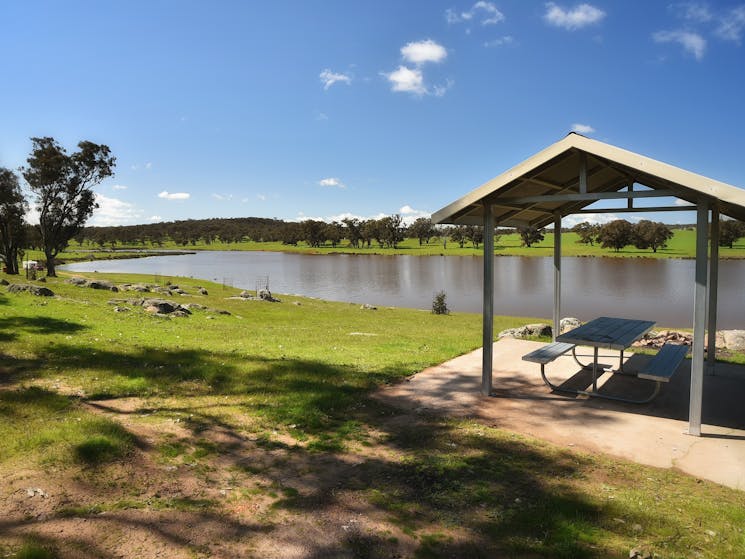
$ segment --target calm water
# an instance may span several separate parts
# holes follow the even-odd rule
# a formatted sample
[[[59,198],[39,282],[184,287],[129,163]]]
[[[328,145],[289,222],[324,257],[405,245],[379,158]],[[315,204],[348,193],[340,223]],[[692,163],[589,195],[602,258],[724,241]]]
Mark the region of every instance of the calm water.
[[[354,255],[311,255],[265,252],[226,252],[208,251],[191,255],[150,257],[137,259],[104,261],[68,265],[63,269],[82,272],[93,271],[185,276],[215,281],[242,288],[254,289],[259,276],[268,276],[271,292],[297,294],[332,300],[388,306],[430,309],[434,292],[445,289],[450,310],[464,312],[481,312],[483,263],[481,257],[434,257]],[[574,316],[584,320],[604,315],[653,320],[662,325],[686,327],[692,325],[694,260],[617,259],[605,258],[567,258],[562,259],[563,316]],[[553,267],[551,258],[495,257],[495,314],[548,317],[552,314]],[[729,260],[720,262],[719,309],[718,328],[745,328],[745,260]]]

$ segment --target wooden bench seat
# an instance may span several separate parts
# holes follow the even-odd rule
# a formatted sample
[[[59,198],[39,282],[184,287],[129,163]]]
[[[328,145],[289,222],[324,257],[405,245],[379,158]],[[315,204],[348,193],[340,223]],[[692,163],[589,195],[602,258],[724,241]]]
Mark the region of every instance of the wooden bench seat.
[[[523,356],[521,360],[539,363],[543,365],[552,361],[575,347],[575,344],[560,342],[554,342],[533,351]]]
[[[636,375],[640,378],[660,382],[668,382],[688,353],[688,346],[666,343],[645,367]]]

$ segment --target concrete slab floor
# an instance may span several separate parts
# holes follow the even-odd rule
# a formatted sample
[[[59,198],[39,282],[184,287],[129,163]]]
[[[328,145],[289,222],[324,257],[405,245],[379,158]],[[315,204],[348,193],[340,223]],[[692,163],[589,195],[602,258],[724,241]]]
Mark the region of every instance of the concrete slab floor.
[[[524,340],[502,339],[494,344],[493,394],[489,398],[480,394],[482,353],[480,349],[420,372],[406,382],[380,391],[378,397],[389,404],[406,409],[417,409],[459,417],[470,417],[498,427],[529,435],[558,444],[595,452],[600,452],[652,466],[677,469],[699,478],[705,479],[745,491],[745,366],[717,363],[714,376],[705,376],[702,437],[687,435],[690,374],[690,360],[685,360],[669,384],[663,385],[660,395],[651,403],[642,405],[626,404],[602,399],[553,393],[541,380],[539,364],[522,361],[521,357],[544,344]],[[584,389],[592,383],[590,373],[582,370],[569,353],[546,365],[546,374],[554,384]],[[599,385],[602,392],[640,398],[652,392],[655,383],[621,375],[604,374]],[[650,356],[626,354],[624,368],[631,370],[640,368]],[[618,353],[601,349],[600,363],[618,367]],[[578,348],[578,353],[591,354],[591,350]]]

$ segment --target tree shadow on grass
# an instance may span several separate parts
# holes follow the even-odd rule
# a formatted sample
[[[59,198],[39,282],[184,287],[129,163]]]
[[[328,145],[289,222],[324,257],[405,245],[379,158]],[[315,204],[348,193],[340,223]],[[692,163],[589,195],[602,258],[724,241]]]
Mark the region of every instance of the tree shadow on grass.
[[[31,317],[19,316],[8,317],[0,318],[0,341],[11,341],[17,338],[19,332],[44,335],[49,334],[73,334],[89,328],[89,327],[79,323],[42,316]]]
[[[590,459],[476,424],[402,412],[369,399],[370,375],[357,369],[310,360],[242,356],[240,360],[224,353],[145,347],[134,352],[96,351],[94,356],[74,346],[55,346],[45,358],[64,368],[105,370],[113,377],[144,379],[136,394],[159,393],[174,403],[159,402],[162,411],[189,413],[183,425],[193,433],[189,445],[210,430],[224,435],[206,462],[215,471],[233,471],[239,488],[257,482],[276,489],[273,507],[287,527],[268,519],[253,524],[235,519],[227,509],[189,512],[189,534],[164,528],[149,510],[85,517],[103,526],[129,526],[153,535],[174,551],[208,553],[217,533],[222,544],[239,548],[261,531],[270,538],[272,549],[304,549],[306,557],[382,557],[408,555],[419,557],[480,557],[503,556],[598,557],[620,552],[603,548],[603,542],[628,542],[629,549],[638,538],[631,526],[669,523],[672,531],[685,529],[673,518],[660,520],[654,510],[619,508],[581,490],[586,473],[596,467]],[[221,405],[188,406],[190,395],[234,395],[248,414],[263,417],[282,433],[300,430],[319,439],[330,438],[336,445],[297,444],[279,437],[247,437],[241,422],[212,408]],[[343,448],[360,442],[347,430],[350,420],[377,434],[376,452],[346,452]],[[0,527],[15,534],[42,530],[45,522],[21,520]],[[111,557],[116,554],[94,540],[79,543],[84,550],[89,545],[93,556]],[[404,375],[394,367],[373,373],[378,380]],[[101,486],[80,481],[81,489],[95,499]],[[69,549],[67,538],[45,533],[51,544]],[[170,521],[183,521],[185,512],[174,512]],[[90,402],[105,410],[117,412],[107,403]],[[215,521],[225,522],[226,533],[214,527]],[[113,391],[107,397],[130,395]],[[225,407],[237,406],[233,398]]]

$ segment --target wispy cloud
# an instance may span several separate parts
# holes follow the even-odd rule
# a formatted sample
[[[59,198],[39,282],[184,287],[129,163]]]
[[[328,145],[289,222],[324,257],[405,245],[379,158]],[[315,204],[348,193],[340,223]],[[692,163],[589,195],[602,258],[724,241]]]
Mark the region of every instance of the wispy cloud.
[[[552,2],[546,3],[546,12],[543,18],[551,25],[572,31],[594,24],[598,23],[606,16],[605,12],[598,8],[586,3],[580,4],[571,9],[565,9]]]
[[[696,2],[682,2],[670,5],[670,9],[674,11],[679,18],[696,23],[705,23],[710,21],[714,18],[708,4]]]
[[[402,56],[405,61],[418,65],[430,62],[438,63],[443,61],[447,56],[447,50],[441,45],[430,39],[422,41],[408,43],[400,49]]]
[[[581,134],[591,134],[595,132],[595,129],[591,126],[586,124],[578,123],[574,123],[572,126],[572,131]]]
[[[131,224],[137,221],[142,217],[143,211],[137,208],[134,204],[115,198],[111,198],[97,192],[94,197],[99,207],[93,213],[90,222],[91,225],[100,226],[111,226]]]
[[[601,213],[597,214],[590,213],[586,214],[576,214],[567,216],[562,219],[562,228],[571,228],[580,223],[585,222],[592,224],[605,224],[618,219],[625,219],[631,222],[637,222],[642,218],[634,215],[630,216],[622,216],[617,214],[607,213]]]
[[[171,193],[167,191],[163,191],[158,194],[158,197],[162,199],[173,200],[185,200],[190,198],[190,193],[181,192]]]
[[[695,57],[695,59],[700,61],[704,56],[706,48],[706,41],[702,36],[695,32],[680,30],[673,30],[671,31],[658,31],[653,34],[653,40],[658,43],[677,43],[682,46],[684,50]]]
[[[504,21],[505,17],[494,3],[486,1],[477,1],[468,11],[458,12],[452,9],[446,10],[445,15],[446,21],[450,24],[454,24],[464,22],[470,22],[476,20],[482,25],[492,25]]]
[[[216,200],[221,201],[228,201],[232,200],[233,196],[232,194],[220,194],[214,193],[210,196]]]
[[[267,200],[267,196],[264,194],[257,194],[257,199],[261,201],[265,201]],[[247,202],[247,199],[246,200]]]
[[[352,81],[352,77],[349,74],[333,72],[333,71],[329,69],[324,69],[319,75],[320,80],[323,85],[324,90],[328,90],[332,86],[337,83],[345,83],[346,85],[350,85]]]
[[[506,35],[489,41],[485,41],[483,44],[484,47],[490,48],[503,46],[512,44],[514,42],[514,38],[510,35]]]
[[[716,30],[717,37],[727,40],[740,44],[745,28],[745,4],[734,8],[720,19],[719,25]]]
[[[323,187],[327,187],[346,188],[346,185],[338,178],[332,177],[328,177],[330,178],[325,178],[318,181],[318,184]]]
[[[149,221],[161,221],[163,220],[162,216],[156,215],[155,215],[148,217]]]
[[[111,186],[112,190],[126,190],[128,187],[125,185],[116,184]]]

